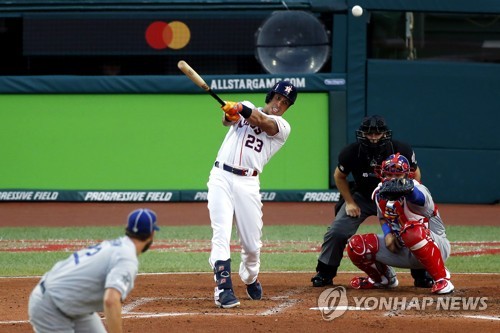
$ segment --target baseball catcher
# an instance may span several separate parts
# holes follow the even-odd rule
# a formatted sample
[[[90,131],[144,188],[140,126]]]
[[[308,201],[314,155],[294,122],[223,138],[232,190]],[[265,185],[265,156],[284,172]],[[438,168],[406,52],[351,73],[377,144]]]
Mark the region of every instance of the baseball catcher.
[[[439,294],[453,293],[454,287],[450,279],[450,273],[446,268],[444,264],[450,253],[450,244],[446,237],[445,227],[437,208],[428,189],[417,181],[412,178],[410,171],[410,165],[406,157],[398,153],[389,156],[380,166],[380,173],[382,181],[375,190],[372,196],[377,206],[377,213],[381,226],[383,234],[373,234],[355,235],[349,239],[347,250],[349,257],[354,264],[368,275],[367,277],[354,277],[351,281],[351,286],[356,289],[389,288],[397,287],[398,281],[393,267],[416,269],[426,269],[435,282],[432,288],[432,293]]]

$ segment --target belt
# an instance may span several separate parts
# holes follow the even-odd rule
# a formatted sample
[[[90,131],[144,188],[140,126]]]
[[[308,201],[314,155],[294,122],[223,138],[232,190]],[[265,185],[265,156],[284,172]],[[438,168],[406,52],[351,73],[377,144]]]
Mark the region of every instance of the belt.
[[[258,173],[255,169],[250,175],[249,172],[251,170],[245,169],[235,168],[226,164],[221,163],[218,161],[216,161],[214,165],[218,168],[222,168],[224,170],[232,173],[237,175],[244,176],[256,176],[259,174]]]

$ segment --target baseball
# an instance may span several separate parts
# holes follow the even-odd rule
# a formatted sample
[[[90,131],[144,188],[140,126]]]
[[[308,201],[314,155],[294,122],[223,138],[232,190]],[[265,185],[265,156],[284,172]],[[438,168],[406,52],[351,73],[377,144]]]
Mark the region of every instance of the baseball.
[[[352,12],[353,16],[358,17],[362,15],[363,13],[363,8],[361,6],[357,5],[356,5],[352,7]]]

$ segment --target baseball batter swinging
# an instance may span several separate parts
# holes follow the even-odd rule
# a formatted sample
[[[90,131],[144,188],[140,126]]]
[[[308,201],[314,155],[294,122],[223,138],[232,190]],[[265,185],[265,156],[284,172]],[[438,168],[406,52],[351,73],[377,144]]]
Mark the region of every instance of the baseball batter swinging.
[[[93,246],[75,252],[66,259],[56,263],[52,269],[45,274],[30,295],[28,309],[30,322],[36,332],[85,332],[104,333],[106,330],[97,312],[104,311],[108,332],[122,332],[122,303],[133,288],[138,269],[138,256],[148,250],[153,241],[155,231],[159,229],[156,224],[156,214],[148,209],[138,209],[129,214],[125,236],[112,240],[107,240]]]
[[[297,99],[297,89],[289,81],[280,81],[273,86],[266,96],[264,108],[257,108],[247,100],[241,103],[227,102],[222,108],[225,114],[222,121],[224,126],[228,126],[229,130],[220,148],[208,181],[208,206],[213,232],[209,262],[213,270],[216,283],[214,295],[215,305],[224,308],[232,308],[240,305],[239,299],[234,294],[231,276],[230,242],[232,230],[233,217],[236,225],[241,246],[241,263],[239,269],[239,276],[246,285],[247,295],[254,300],[260,300],[262,296],[262,287],[259,281],[261,239],[263,223],[259,176],[270,159],[285,143],[290,133],[290,125],[282,116]]]

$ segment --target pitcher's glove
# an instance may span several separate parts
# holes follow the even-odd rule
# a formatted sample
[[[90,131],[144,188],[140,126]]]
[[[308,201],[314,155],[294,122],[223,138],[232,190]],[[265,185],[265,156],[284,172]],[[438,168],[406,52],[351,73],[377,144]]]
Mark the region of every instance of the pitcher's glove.
[[[384,182],[379,190],[380,196],[384,199],[393,201],[397,200],[401,197],[409,194],[413,191],[414,187],[414,183],[412,179],[400,178],[392,179]]]

